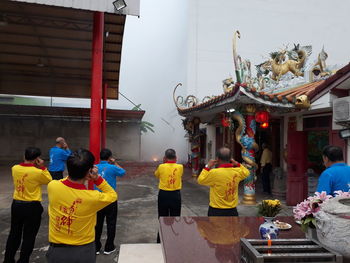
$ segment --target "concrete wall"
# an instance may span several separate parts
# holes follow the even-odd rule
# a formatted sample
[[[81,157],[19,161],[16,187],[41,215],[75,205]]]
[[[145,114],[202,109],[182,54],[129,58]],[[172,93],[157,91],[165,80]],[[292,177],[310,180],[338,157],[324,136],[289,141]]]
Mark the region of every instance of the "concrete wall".
[[[89,122],[83,121],[78,121],[42,118],[20,118],[0,117],[0,146],[1,144],[0,159],[1,162],[14,161],[22,160],[25,148],[29,146],[35,146],[41,149],[43,158],[48,159],[48,152],[50,148],[54,146],[56,137],[62,136],[66,138],[68,144],[71,149],[84,148],[89,148]],[[119,159],[130,161],[138,161],[140,157],[140,132],[138,123],[113,123],[109,122],[107,125],[107,147],[111,149],[115,156]]]

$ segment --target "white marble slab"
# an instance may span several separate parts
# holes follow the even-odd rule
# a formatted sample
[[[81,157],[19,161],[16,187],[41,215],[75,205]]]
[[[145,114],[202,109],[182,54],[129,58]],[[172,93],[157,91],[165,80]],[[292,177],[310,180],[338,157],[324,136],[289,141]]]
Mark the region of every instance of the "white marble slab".
[[[160,244],[122,244],[120,247],[120,251],[119,256],[118,263],[141,263],[139,262],[146,263],[164,263],[163,254],[162,249]]]

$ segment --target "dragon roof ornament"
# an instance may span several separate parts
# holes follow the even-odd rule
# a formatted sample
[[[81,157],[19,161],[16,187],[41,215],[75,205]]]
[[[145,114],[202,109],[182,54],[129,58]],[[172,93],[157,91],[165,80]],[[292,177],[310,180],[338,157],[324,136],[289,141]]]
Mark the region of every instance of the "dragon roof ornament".
[[[300,109],[308,109],[311,105],[310,101],[313,97],[314,93],[314,89],[325,85],[324,81],[336,72],[335,68],[327,66],[326,62],[328,55],[323,47],[316,60],[311,62],[312,49],[312,45],[305,45],[295,44],[290,48],[286,45],[277,51],[270,52],[267,59],[254,67],[255,75],[252,74],[252,63],[248,60],[241,57],[237,51],[237,42],[241,37],[241,33],[235,30],[232,44],[233,58],[236,81],[231,77],[223,80],[223,94],[216,96],[205,96],[201,102],[193,95],[189,95],[185,98],[181,96],[175,96],[176,89],[183,84],[177,84],[173,92],[173,96],[174,102],[179,112],[183,113],[187,113],[194,110],[200,110],[214,104],[221,104],[229,98],[230,104],[239,94],[243,94],[249,98],[266,105],[279,108]],[[239,103],[245,103],[241,101]]]

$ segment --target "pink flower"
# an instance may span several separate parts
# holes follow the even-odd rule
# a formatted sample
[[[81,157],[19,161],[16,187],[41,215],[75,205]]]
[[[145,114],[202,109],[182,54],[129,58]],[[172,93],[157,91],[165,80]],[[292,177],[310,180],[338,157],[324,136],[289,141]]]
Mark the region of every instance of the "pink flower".
[[[335,197],[350,197],[350,191],[348,192],[344,192],[340,190],[336,191],[334,191]]]

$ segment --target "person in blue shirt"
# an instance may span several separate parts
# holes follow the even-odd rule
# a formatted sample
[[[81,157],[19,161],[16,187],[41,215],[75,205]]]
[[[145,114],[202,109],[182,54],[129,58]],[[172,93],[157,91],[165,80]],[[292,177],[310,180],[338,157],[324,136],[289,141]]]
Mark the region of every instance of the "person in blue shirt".
[[[49,166],[49,171],[52,177],[52,179],[58,180],[63,179],[63,173],[65,169],[66,162],[68,158],[71,154],[71,152],[64,138],[60,137],[59,136],[56,140],[56,146],[52,147],[49,152],[50,161]]]
[[[104,254],[108,255],[116,251],[116,246],[115,248],[114,242],[116,231],[118,205],[116,200],[115,202],[109,205],[101,210],[97,212],[97,220],[95,230],[95,238],[96,254],[99,255],[102,246],[101,241],[100,242],[104,221],[106,217],[107,229],[107,238],[104,249]],[[116,176],[122,176],[125,174],[125,170],[119,165],[113,157],[111,150],[107,149],[102,149],[100,153],[100,163],[96,165],[98,168],[98,172],[109,184],[112,188],[116,190]],[[96,188],[96,186],[95,189],[100,190]]]
[[[337,146],[333,146],[329,145],[331,146],[326,146],[323,150],[322,154],[324,165],[326,166],[326,170],[322,172],[318,183],[317,192],[325,191],[330,195],[334,195],[334,191],[340,190],[347,193],[350,189],[350,166],[344,163],[343,152],[341,148]]]

